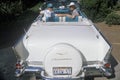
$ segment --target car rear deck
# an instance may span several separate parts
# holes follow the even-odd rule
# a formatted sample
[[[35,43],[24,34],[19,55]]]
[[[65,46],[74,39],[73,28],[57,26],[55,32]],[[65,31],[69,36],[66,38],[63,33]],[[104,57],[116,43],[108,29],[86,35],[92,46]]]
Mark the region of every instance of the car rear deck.
[[[24,43],[26,48],[28,51],[30,55],[29,54],[28,60],[37,61],[44,61],[43,56],[45,56],[46,50],[55,45],[56,44],[61,43],[65,43],[69,44],[73,46],[77,49],[82,52],[87,62],[88,61],[103,61],[108,52],[110,48],[110,46],[105,40],[99,32],[95,27],[94,25],[87,22],[73,22],[69,23],[65,22],[49,22],[45,23],[39,23],[35,26],[32,26],[29,31],[28,34],[29,38],[25,39],[24,38]]]

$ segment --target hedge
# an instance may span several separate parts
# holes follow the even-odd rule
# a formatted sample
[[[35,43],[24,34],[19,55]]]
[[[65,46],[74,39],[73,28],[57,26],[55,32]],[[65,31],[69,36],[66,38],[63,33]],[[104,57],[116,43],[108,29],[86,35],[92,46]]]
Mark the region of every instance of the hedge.
[[[115,12],[111,12],[113,13],[108,14],[106,18],[105,19],[106,23],[112,25],[112,24],[115,25],[120,25],[120,15]]]

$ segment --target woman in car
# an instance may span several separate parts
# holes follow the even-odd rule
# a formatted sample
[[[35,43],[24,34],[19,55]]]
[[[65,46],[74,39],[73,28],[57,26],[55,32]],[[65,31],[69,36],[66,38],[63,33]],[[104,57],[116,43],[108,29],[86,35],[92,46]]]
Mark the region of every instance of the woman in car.
[[[79,12],[77,10],[74,2],[72,2],[68,5],[71,11],[71,13],[69,14],[57,14],[57,16],[62,17],[66,16],[70,18],[76,18],[74,17],[79,16]]]

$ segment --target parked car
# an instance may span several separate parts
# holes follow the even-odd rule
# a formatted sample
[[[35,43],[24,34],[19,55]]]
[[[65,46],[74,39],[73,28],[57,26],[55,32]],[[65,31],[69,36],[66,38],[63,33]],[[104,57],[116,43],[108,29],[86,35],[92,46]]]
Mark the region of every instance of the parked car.
[[[92,21],[87,18],[79,8],[79,4],[77,0],[64,0],[65,4],[67,5],[71,2],[75,2],[78,10],[80,14],[81,15],[75,18],[76,19],[71,19],[67,17],[57,17],[56,21],[52,22],[45,22],[41,20],[42,16],[37,17],[36,19],[31,26],[24,36],[13,48],[18,60],[16,64],[16,69],[15,74],[16,72],[16,77],[20,77],[22,75],[29,72],[38,76],[44,80],[78,80],[82,79],[83,80],[87,79],[88,76],[90,78],[87,80],[93,79],[97,76],[101,76],[108,77],[112,76],[113,72],[111,66],[109,62],[109,57],[111,53],[111,46],[109,43],[102,34],[99,29],[97,29],[95,25],[92,22]],[[51,2],[54,6],[54,9],[55,13],[68,13],[69,9],[68,8],[60,9],[59,10],[59,6],[61,2],[61,0],[58,1],[60,2],[56,2],[56,0],[48,0],[42,7],[42,9],[45,9],[47,4]]]

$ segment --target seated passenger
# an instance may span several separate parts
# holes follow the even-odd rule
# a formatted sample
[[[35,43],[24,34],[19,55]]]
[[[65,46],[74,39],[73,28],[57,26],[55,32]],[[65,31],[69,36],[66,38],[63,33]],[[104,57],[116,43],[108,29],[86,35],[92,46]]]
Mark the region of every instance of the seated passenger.
[[[50,22],[54,22],[54,20],[55,14],[53,10],[53,6],[50,2],[47,6],[47,9],[40,12],[40,14],[44,15],[42,19],[43,21]]]
[[[62,17],[66,16],[70,18],[76,18],[74,17],[79,16],[79,12],[77,10],[74,2],[72,2],[68,5],[71,11],[71,14],[57,14],[57,16]]]

